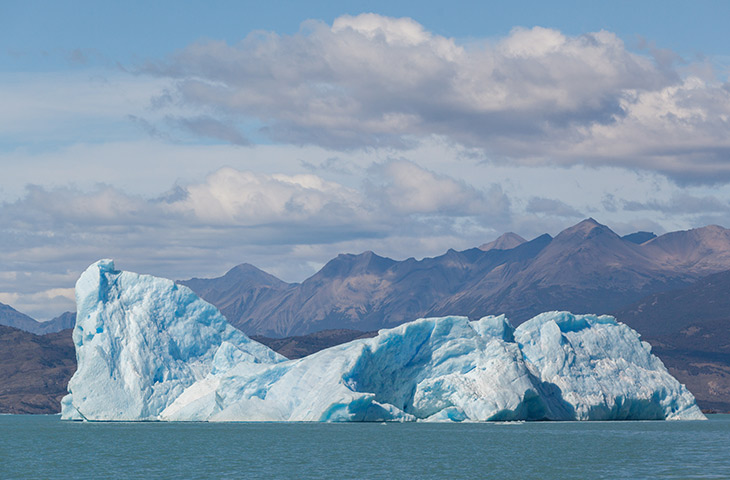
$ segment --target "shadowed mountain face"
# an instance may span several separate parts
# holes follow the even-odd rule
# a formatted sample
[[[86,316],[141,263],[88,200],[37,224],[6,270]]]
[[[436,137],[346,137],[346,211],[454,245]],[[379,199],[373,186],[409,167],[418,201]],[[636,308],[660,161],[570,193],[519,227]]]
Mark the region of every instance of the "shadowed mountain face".
[[[642,333],[642,338],[652,344],[654,351],[664,362],[670,371],[675,376],[693,392],[702,408],[730,412],[730,294],[730,270],[708,276],[685,288],[651,295],[613,313],[616,318]]]
[[[287,284],[249,265],[242,265],[217,279],[195,279],[182,282],[222,310],[230,322],[248,334],[275,337],[307,334],[327,329],[348,329],[368,331],[395,326],[418,317],[457,314],[475,319],[488,314],[506,313],[515,324],[546,310],[568,310],[578,313],[610,312],[652,293],[685,287],[703,276],[730,268],[730,231],[714,226],[663,235],[640,243],[617,235],[607,227],[588,218],[553,238],[546,234],[529,241],[508,234],[482,247],[459,252],[451,250],[438,257],[397,261],[368,252],[358,255],[340,255],[329,262],[317,273],[300,284]]]
[[[66,386],[76,367],[75,353],[70,330],[39,336],[18,329],[0,325],[0,401],[0,413],[58,413],[60,409],[60,400],[66,393]]]
[[[643,231],[639,231],[634,233],[623,236],[622,239],[629,241],[633,243],[640,244],[644,243],[657,237],[654,233],[650,232]]]
[[[725,271],[702,278],[686,288],[653,294],[612,313],[619,320],[631,326],[646,336],[653,338],[664,335],[675,336],[684,332],[692,331],[692,326],[700,322],[709,322],[727,320],[730,327],[730,271]],[[730,344],[727,350],[730,354]]]

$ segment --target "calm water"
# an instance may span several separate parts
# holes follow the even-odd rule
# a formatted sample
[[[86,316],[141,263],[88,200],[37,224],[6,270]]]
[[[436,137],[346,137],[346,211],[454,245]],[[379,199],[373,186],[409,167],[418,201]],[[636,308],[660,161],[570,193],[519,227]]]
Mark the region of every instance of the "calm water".
[[[707,422],[634,422],[483,424],[305,424],[88,423],[63,422],[56,416],[18,416],[0,415],[0,478],[140,478],[363,479],[586,479],[705,478],[730,479],[730,415],[712,415]]]

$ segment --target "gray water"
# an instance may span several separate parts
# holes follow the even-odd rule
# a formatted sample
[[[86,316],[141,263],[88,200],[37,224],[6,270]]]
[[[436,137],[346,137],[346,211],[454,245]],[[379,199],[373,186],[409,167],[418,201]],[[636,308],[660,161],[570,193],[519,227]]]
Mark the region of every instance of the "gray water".
[[[138,479],[159,478],[329,479],[684,479],[699,478],[730,479],[730,415],[711,415],[709,421],[661,422],[569,422],[458,424],[312,424],[239,423],[217,424],[195,423],[85,423],[60,421],[59,416],[28,416],[0,415],[0,478]]]

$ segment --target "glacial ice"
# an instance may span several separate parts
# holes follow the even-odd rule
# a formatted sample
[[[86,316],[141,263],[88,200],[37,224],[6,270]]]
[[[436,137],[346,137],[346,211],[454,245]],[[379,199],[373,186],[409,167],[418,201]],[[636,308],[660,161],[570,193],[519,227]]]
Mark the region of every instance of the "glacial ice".
[[[545,312],[514,329],[504,316],[489,316],[473,322],[458,316],[421,319],[379,332],[378,336],[336,346],[297,360],[288,360],[230,326],[219,312],[188,289],[169,280],[115,270],[112,260],[102,260],[88,267],[76,284],[78,316],[73,336],[79,363],[61,407],[63,419],[104,420],[214,421],[415,421],[570,420],[648,419],[704,419],[690,392],[675,380],[634,331],[608,316],[576,315],[565,312]]]
[[[62,400],[63,417],[102,420],[157,420],[161,412],[188,387],[210,374],[214,367],[227,361],[239,363],[281,363],[285,358],[248,337],[230,325],[216,308],[196,296],[192,291],[169,280],[115,270],[112,260],[100,260],[87,269],[76,283],[77,318],[73,334],[78,368],[68,384],[69,395]]]

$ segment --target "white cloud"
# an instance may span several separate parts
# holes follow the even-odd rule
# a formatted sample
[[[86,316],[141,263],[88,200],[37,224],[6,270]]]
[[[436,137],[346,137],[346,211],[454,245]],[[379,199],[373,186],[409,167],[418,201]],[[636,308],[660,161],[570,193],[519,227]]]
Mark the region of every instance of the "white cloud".
[[[504,195],[498,185],[491,185],[487,194],[463,182],[448,176],[425,169],[410,161],[404,160],[392,160],[381,164],[376,164],[371,169],[384,183],[373,185],[371,189],[371,195],[377,198],[385,208],[399,213],[412,214],[447,213],[453,216],[483,216],[494,215],[502,217],[509,213],[509,201]]]
[[[656,90],[641,92],[627,92],[621,106],[626,114],[617,118],[614,123],[603,125],[595,124],[585,128],[581,140],[570,146],[565,152],[567,160],[593,157],[597,163],[618,165],[631,168],[636,166],[664,173],[683,183],[726,183],[730,175],[730,138],[726,133],[730,128],[730,88],[695,77],[689,77],[681,83]]]
[[[296,223],[310,221],[318,217],[320,222],[331,223],[350,222],[363,215],[363,201],[358,192],[343,187],[314,175],[268,175],[243,172],[230,168],[223,168],[210,175],[204,183],[191,185],[185,188],[183,198],[169,202],[166,210],[184,215],[191,212],[198,221],[209,224],[249,226],[286,222]]]

